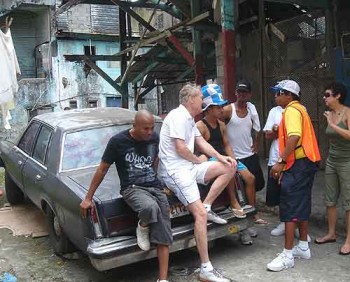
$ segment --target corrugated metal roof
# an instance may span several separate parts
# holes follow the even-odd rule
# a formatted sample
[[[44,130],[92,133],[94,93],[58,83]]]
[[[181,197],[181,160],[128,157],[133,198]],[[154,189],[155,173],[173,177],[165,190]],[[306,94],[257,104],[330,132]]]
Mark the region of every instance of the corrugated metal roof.
[[[101,5],[91,5],[91,16],[92,32],[94,33],[98,33],[109,34],[114,35],[119,34],[119,6],[113,5],[115,6]]]

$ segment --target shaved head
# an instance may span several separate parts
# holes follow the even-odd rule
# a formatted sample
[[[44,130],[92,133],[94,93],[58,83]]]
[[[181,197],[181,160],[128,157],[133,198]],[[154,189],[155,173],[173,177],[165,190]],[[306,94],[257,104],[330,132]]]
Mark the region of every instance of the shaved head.
[[[130,131],[131,136],[137,140],[142,141],[149,140],[151,137],[153,133],[154,125],[154,121],[155,123],[154,117],[151,113],[146,110],[142,109],[144,110],[139,110],[136,114],[134,120],[133,127]]]
[[[134,125],[141,123],[144,123],[146,121],[153,121],[154,123],[154,118],[152,114],[148,111],[144,109],[142,109],[137,112],[134,119]]]

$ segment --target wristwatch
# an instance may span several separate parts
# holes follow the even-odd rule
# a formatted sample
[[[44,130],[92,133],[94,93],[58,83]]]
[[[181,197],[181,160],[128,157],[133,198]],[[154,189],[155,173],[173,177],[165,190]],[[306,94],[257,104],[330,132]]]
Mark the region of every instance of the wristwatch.
[[[279,157],[277,161],[278,164],[286,164],[286,161],[282,159],[284,158],[280,157]]]

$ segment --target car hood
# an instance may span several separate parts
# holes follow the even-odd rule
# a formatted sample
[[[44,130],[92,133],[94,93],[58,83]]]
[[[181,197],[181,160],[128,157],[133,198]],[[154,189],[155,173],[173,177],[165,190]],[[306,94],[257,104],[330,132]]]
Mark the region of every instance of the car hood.
[[[120,182],[118,174],[116,169],[113,164],[109,169],[103,180],[96,191],[93,197],[97,197],[99,200],[104,201],[110,200],[121,197],[120,192]],[[72,172],[67,173],[67,177],[81,187],[87,192],[89,188],[92,179],[96,171],[96,167],[88,169],[71,171]]]

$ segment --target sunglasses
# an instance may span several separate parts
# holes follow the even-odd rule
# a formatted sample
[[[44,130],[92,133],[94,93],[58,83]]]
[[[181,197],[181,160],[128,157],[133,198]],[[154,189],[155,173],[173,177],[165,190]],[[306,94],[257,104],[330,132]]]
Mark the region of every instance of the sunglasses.
[[[280,90],[274,94],[276,95],[274,96],[280,96],[285,95],[285,91],[284,90]]]
[[[334,97],[335,95],[333,93],[329,92],[325,92],[323,97],[325,98],[329,98],[330,96]]]

